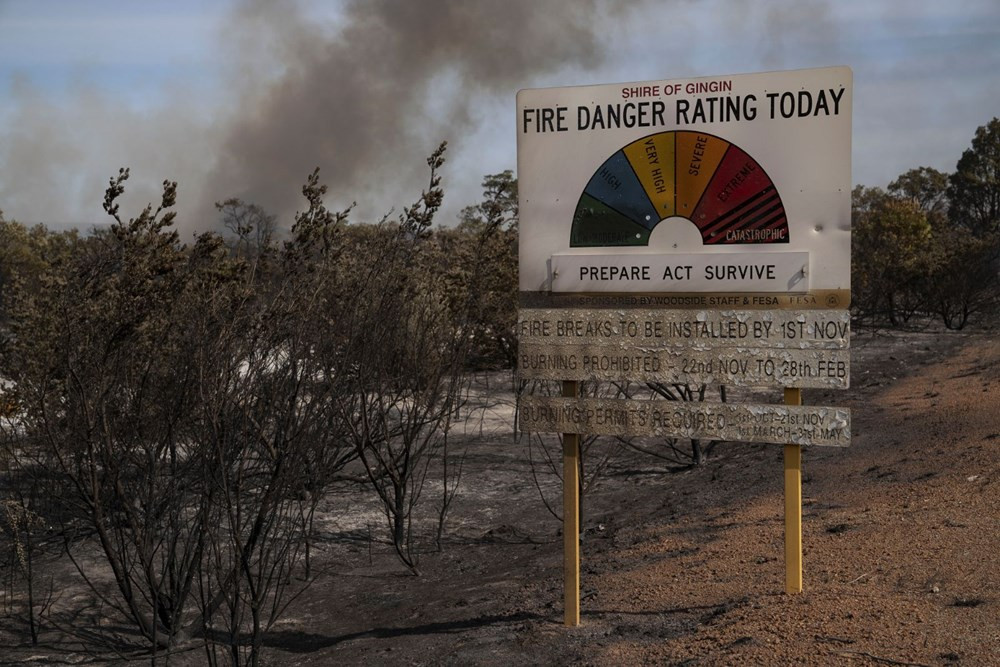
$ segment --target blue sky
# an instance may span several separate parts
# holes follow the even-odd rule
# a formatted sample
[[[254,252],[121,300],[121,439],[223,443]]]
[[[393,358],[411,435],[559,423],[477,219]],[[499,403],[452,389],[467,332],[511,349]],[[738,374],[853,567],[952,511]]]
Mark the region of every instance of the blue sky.
[[[88,1],[84,2],[0,2],[0,79],[7,90],[18,77],[57,99],[81,82],[88,82],[108,91],[124,95],[134,104],[154,104],[164,84],[172,80],[182,80],[201,85],[210,85],[215,74],[210,63],[218,56],[213,39],[218,24],[225,16],[225,3],[162,2],[121,3]]]
[[[426,178],[423,159],[442,138],[451,144],[445,173],[446,207],[439,222],[452,222],[462,206],[477,199],[482,175],[516,167],[514,95],[519,88],[665,79],[846,64],[854,70],[853,181],[882,187],[907,168],[925,165],[950,172],[977,128],[1000,114],[1000,2],[981,0],[943,2],[710,0],[703,2],[608,1],[370,0],[351,2],[105,2],[0,0],[0,208],[9,219],[86,227],[107,220],[99,207],[107,180],[121,165],[133,168],[129,203],[136,208],[156,195],[160,180],[179,180],[181,225],[193,229],[211,226],[211,202],[233,195],[258,198],[288,219],[305,176],[317,163],[331,176],[331,204],[340,207],[358,201],[355,219],[373,219],[414,199]]]

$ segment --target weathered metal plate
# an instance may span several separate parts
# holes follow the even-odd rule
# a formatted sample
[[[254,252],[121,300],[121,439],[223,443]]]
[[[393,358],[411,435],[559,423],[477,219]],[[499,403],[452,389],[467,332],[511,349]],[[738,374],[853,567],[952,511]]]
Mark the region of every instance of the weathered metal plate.
[[[844,447],[850,444],[850,410],[846,408],[752,404],[702,403],[677,402],[661,400],[601,399],[579,399],[529,396],[522,399],[519,416],[520,430],[527,432],[571,433],[628,437],[654,436],[679,438]]]
[[[620,351],[639,351],[682,347],[691,349],[710,350],[722,347],[744,347],[798,349],[845,349],[849,347],[850,327],[850,313],[844,310],[735,310],[583,309],[520,309],[518,319],[519,343],[544,342],[550,345],[581,344],[610,347]]]
[[[518,296],[520,308],[603,308],[632,309],[661,308],[684,309],[732,308],[756,310],[784,309],[805,310],[847,309],[851,300],[850,289],[819,290],[812,289],[802,294],[746,293],[695,293],[691,292],[653,293],[613,293],[587,294],[520,291]]]
[[[626,342],[593,344],[555,344],[530,338],[519,344],[517,366],[519,376],[526,379],[624,381],[709,384],[754,387],[787,387],[841,389],[849,387],[850,351],[844,349],[723,348],[715,350],[695,350],[686,348],[640,349]]]

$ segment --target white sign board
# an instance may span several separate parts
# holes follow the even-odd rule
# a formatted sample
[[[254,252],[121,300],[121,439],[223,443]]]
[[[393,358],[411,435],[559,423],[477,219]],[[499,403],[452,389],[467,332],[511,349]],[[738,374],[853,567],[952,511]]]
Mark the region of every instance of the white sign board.
[[[518,171],[520,206],[520,288],[521,292],[587,293],[700,293],[833,291],[844,295],[835,305],[845,308],[850,288],[850,233],[852,72],[848,67],[830,68],[640,83],[525,90],[517,95]]]

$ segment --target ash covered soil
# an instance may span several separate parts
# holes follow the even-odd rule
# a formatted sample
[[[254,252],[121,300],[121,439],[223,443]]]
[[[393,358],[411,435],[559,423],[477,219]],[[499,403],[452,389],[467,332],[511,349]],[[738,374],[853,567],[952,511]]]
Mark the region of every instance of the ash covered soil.
[[[959,334],[930,327],[922,331],[862,333],[852,339],[852,389],[844,391],[804,391],[804,404],[851,407],[854,439],[848,449],[808,448],[803,451],[803,594],[784,594],[782,446],[719,443],[705,466],[684,470],[628,449],[617,453],[584,502],[582,553],[582,623],[574,629],[562,625],[562,543],[559,522],[546,510],[533,483],[524,440],[514,443],[510,393],[471,414],[464,471],[442,551],[422,555],[419,577],[404,574],[384,540],[379,515],[357,492],[329,497],[320,558],[329,573],[319,578],[266,640],[278,664],[690,664],[1000,664],[1000,341],[993,326]],[[551,502],[560,505],[558,480],[542,481]],[[502,376],[493,376],[493,394],[505,386]]]
[[[563,627],[561,523],[545,507],[533,480],[526,439],[515,441],[509,375],[482,377],[464,432],[451,435],[452,453],[466,452],[460,485],[439,551],[430,539],[440,487],[429,482],[422,499],[420,577],[409,574],[399,563],[386,539],[385,521],[366,487],[347,484],[324,498],[313,565],[319,574],[264,639],[269,665],[388,664],[439,665],[584,664],[762,665],[767,664],[1000,665],[1000,330],[995,326],[951,333],[932,326],[914,332],[857,332],[852,339],[852,389],[840,391],[804,390],[804,404],[851,407],[853,440],[848,449],[806,448],[803,453],[804,593],[784,594],[782,446],[719,442],[705,465],[688,469],[622,447],[584,498],[580,627]],[[55,652],[23,645],[0,650],[0,664],[96,661],[68,639]],[[533,445],[534,468],[549,503],[561,507],[560,482],[536,463],[541,451]],[[171,657],[173,664],[202,664],[204,652],[192,649]],[[780,393],[748,397],[779,404]],[[611,442],[594,446],[603,453],[616,446]],[[67,587],[78,576],[66,567]]]

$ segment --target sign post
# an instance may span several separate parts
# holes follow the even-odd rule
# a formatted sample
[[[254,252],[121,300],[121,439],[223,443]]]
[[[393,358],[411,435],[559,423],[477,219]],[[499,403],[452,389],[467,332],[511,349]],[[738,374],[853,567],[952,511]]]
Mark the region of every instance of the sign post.
[[[784,444],[785,559],[785,591],[790,594],[802,592],[802,528],[801,524],[802,510],[801,471],[801,444]],[[784,401],[786,405],[802,405],[801,389],[793,388],[784,388]]]
[[[581,434],[714,439],[783,444],[784,448],[786,592],[802,591],[801,448],[806,445],[845,446],[850,442],[850,411],[841,408],[802,406],[801,389],[849,387],[851,192],[850,174],[852,73],[846,66],[806,70],[520,91],[517,99],[519,208],[520,213],[518,371],[522,378],[563,382],[563,398],[524,397],[521,430],[564,434],[564,508],[565,624],[579,624],[579,443]],[[784,404],[681,403],[652,400],[579,398],[579,381],[698,384],[783,389]]]
[[[563,433],[563,525],[564,547],[564,625],[569,626],[577,626],[580,622],[580,483],[579,475],[580,453],[580,435],[576,433]],[[564,381],[562,394],[564,398],[577,399],[579,394],[578,381]]]

